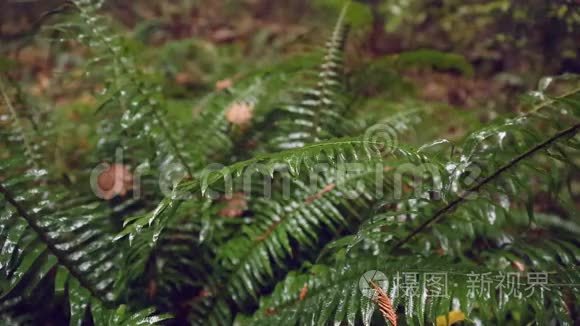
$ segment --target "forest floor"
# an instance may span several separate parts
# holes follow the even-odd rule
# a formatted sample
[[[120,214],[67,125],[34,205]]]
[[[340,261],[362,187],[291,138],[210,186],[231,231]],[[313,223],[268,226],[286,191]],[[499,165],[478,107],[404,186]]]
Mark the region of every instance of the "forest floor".
[[[244,1],[203,1],[196,5],[188,1],[165,2],[143,1],[136,4],[122,2],[109,4],[105,10],[138,42],[137,47],[143,47],[145,61],[167,51],[166,61],[174,60],[164,76],[178,89],[177,96],[192,97],[236,81],[247,70],[322,46],[337,15],[336,11],[301,0],[282,5],[275,5],[270,1],[250,0]],[[390,81],[391,85],[380,84],[378,90],[366,89],[361,93],[373,96],[387,88],[394,89],[399,97],[412,96],[424,101],[440,103],[463,109],[487,111],[491,107],[507,111],[519,111],[518,99],[526,90],[535,89],[540,76],[560,73],[561,66],[537,68],[539,62],[545,61],[539,48],[513,49],[500,42],[495,42],[485,29],[467,30],[459,36],[441,27],[444,22],[436,22],[432,16],[415,25],[401,23],[395,31],[386,31],[384,25],[391,18],[385,13],[371,13],[369,20],[353,30],[348,48],[348,67],[353,71],[386,58],[395,64],[383,69],[385,74],[397,74]],[[91,91],[81,82],[72,82],[59,77],[65,70],[73,76],[81,76],[83,67],[80,63],[87,55],[87,49],[73,44],[55,44],[58,36],[42,30],[42,24],[70,9],[63,0],[51,0],[38,2],[6,2],[0,5],[0,38],[3,44],[0,54],[0,65],[17,67],[9,70],[14,79],[27,82],[32,95],[51,98],[58,104],[91,103]],[[179,57],[170,57],[172,48],[186,47],[185,43],[192,40],[213,56],[209,58],[204,54],[179,52]],[[397,57],[410,53],[412,65],[398,65]],[[455,23],[459,29],[471,23],[467,19]],[[437,53],[413,53],[424,49],[434,49]],[[530,38],[539,31],[530,29],[526,37]],[[67,47],[67,52],[63,54],[54,48]],[[490,18],[484,15],[477,18],[483,21]],[[537,52],[536,57],[525,53]],[[156,63],[167,66],[167,62]]]

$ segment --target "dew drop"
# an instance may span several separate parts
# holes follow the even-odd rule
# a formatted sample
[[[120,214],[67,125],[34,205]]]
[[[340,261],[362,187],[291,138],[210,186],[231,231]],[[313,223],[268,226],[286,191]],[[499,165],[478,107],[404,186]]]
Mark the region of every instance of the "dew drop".
[[[545,92],[552,82],[553,81],[553,77],[545,77],[540,79],[538,86],[540,92]]]

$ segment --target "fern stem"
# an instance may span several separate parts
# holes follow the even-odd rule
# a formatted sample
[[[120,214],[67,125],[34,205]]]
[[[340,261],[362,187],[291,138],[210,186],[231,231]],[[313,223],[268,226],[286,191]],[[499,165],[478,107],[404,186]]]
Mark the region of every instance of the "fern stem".
[[[466,201],[466,195],[471,193],[478,192],[481,188],[490,183],[500,176],[505,172],[515,166],[522,161],[532,156],[538,152],[549,147],[562,138],[574,136],[580,128],[580,122],[571,127],[559,132],[543,142],[538,144],[532,148],[512,159],[512,160],[501,167],[492,174],[483,179],[475,185],[459,195],[459,197],[452,201],[444,207],[440,209],[430,218],[421,224],[403,239],[395,244],[392,249],[392,251],[398,249],[413,238],[431,225],[439,221],[447,214]]]
[[[159,115],[157,111],[153,109],[152,111],[154,115],[165,135],[170,144],[178,159],[186,170],[189,178],[193,178],[193,174],[190,168],[178,147],[177,143],[168,127],[163,120]]]
[[[89,291],[93,297],[98,298],[103,304],[107,305],[109,301],[105,299],[103,293],[97,289],[85,278],[81,272],[76,269],[74,263],[68,260],[66,254],[56,248],[54,242],[50,239],[42,228],[37,222],[37,218],[29,214],[25,208],[17,201],[12,193],[0,183],[0,192],[4,196],[5,200],[13,206],[19,214],[35,232],[41,240],[58,260],[60,264],[67,268],[71,275],[79,281],[80,285]]]
[[[525,114],[532,114],[537,112],[545,107],[549,106],[560,100],[568,97],[580,92],[580,88],[576,88],[559,96],[555,97],[551,99],[538,104],[535,106],[528,112]]]

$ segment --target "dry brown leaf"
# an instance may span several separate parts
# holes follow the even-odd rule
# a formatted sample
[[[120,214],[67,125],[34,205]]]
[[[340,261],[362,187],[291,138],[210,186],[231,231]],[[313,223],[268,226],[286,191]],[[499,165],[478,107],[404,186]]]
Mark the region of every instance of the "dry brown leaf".
[[[225,27],[217,30],[212,34],[212,38],[215,42],[219,43],[226,42],[230,42],[234,40],[238,35],[238,33],[232,29]]]
[[[251,120],[253,116],[253,105],[247,102],[233,102],[227,109],[225,114],[228,121],[233,124],[239,126],[244,126],[248,124]]]
[[[268,307],[265,312],[266,315],[268,316],[272,316],[276,314],[276,310],[272,307]]]
[[[385,319],[389,321],[392,326],[397,326],[397,317],[396,312],[392,304],[392,301],[382,288],[379,287],[376,283],[371,281],[370,283],[371,287],[375,290],[377,296],[373,299],[378,306],[381,313]]]
[[[304,285],[302,289],[300,290],[299,299],[301,301],[303,301],[306,297],[308,292],[308,288],[307,283],[304,283]]]
[[[230,88],[233,86],[233,81],[230,79],[224,79],[216,82],[215,87],[216,90],[219,91]]]
[[[184,72],[179,72],[181,73],[177,73],[174,78],[175,78],[175,82],[180,85],[186,85],[191,83],[192,82],[192,78],[191,77],[188,73]]]
[[[242,216],[244,212],[247,208],[247,200],[244,193],[234,193],[231,198],[225,199],[226,201],[225,207],[224,207],[219,211],[219,215],[226,217],[233,218]]]
[[[520,272],[524,272],[526,268],[525,267],[524,263],[523,263],[520,261],[513,261],[512,264],[512,266],[518,270]]]

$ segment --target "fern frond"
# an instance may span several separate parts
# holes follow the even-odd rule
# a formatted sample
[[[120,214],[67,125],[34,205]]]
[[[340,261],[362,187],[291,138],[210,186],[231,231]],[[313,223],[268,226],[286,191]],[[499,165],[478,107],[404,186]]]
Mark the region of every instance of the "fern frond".
[[[146,302],[150,303],[169,311],[175,311],[175,296],[193,297],[192,293],[198,293],[207,288],[213,271],[212,266],[214,251],[207,243],[200,243],[200,223],[192,223],[188,214],[192,212],[196,214],[197,209],[182,209],[182,212],[174,225],[170,225],[160,237],[155,247],[150,247],[147,241],[151,237],[147,236],[135,238],[129,249],[124,262],[124,269],[128,272],[123,274],[127,278],[120,283],[132,285],[139,284],[138,288],[146,288]],[[133,291],[128,291],[128,297],[143,301],[143,291]],[[145,233],[152,230],[144,230]]]
[[[535,153],[548,147],[559,140],[574,136],[580,129],[580,124],[576,124],[562,131],[518,156],[514,158],[509,162],[502,166],[493,173],[480,181],[473,186],[466,190],[466,194],[478,192],[483,187],[489,183],[497,179],[500,175]],[[448,212],[453,210],[459,205],[466,200],[465,194],[461,194],[460,197],[451,202],[436,212],[432,217],[421,224],[421,225],[393,248],[397,249],[417,234],[422,231],[430,225],[437,222],[440,219]]]
[[[286,82],[286,73],[260,73],[239,81],[225,92],[214,92],[204,98],[197,104],[198,114],[194,119],[193,124],[189,129],[188,137],[196,140],[197,146],[192,150],[195,152],[194,156],[199,163],[195,166],[199,170],[204,168],[211,163],[229,163],[223,159],[225,153],[230,153],[238,147],[244,146],[250,136],[245,134],[241,127],[237,126],[227,119],[227,112],[237,103],[245,103],[251,108],[251,125],[260,128],[263,116],[271,110],[270,106]],[[244,155],[238,148],[234,155]]]
[[[377,280],[382,289],[393,301],[393,305],[399,316],[404,312],[404,318],[407,323],[424,324],[435,321],[437,316],[446,315],[454,306],[464,312],[469,319],[501,320],[514,311],[522,313],[522,321],[529,318],[528,309],[544,315],[559,316],[561,309],[565,309],[562,299],[564,291],[557,288],[550,288],[551,295],[549,301],[554,305],[555,311],[544,311],[544,301],[546,297],[537,292],[531,295],[525,300],[512,300],[502,304],[496,304],[497,289],[493,289],[490,293],[491,297],[475,295],[469,290],[469,275],[488,272],[499,273],[511,272],[509,268],[501,268],[491,267],[483,269],[476,263],[468,261],[454,261],[439,257],[390,257],[386,258],[384,254],[371,257],[367,253],[362,256],[351,257],[352,261],[340,262],[333,266],[315,265],[305,273],[291,272],[284,281],[277,286],[271,296],[261,300],[260,307],[253,317],[237,318],[241,324],[262,325],[269,325],[273,323],[294,324],[325,324],[329,323],[354,325],[359,324],[369,325],[377,308],[373,298],[374,291],[365,279],[379,272],[387,277],[388,285],[381,284],[382,278]],[[417,291],[413,295],[405,290],[403,281],[395,282],[405,273],[421,275],[441,272],[447,276],[447,295],[439,297],[425,292],[426,286],[422,275],[417,280]],[[573,269],[550,274],[550,282],[557,284],[561,282],[573,282],[579,278]],[[308,290],[305,296],[299,295],[305,286]],[[527,284],[523,280],[522,287]]]
[[[316,86],[297,90],[296,100],[288,103],[273,111],[267,119],[268,123],[273,124],[276,128],[267,134],[268,141],[274,149],[280,150],[300,147],[319,141],[349,135],[345,130],[341,130],[342,126],[348,125],[341,115],[345,113],[347,107],[344,83],[345,83],[343,57],[343,51],[346,38],[347,28],[344,21],[349,5],[345,5],[337,22],[331,36],[326,45],[326,52],[316,80]]]
[[[137,217],[127,222],[124,230],[116,238],[122,238],[129,235],[131,239],[136,236],[146,227],[155,228],[154,241],[167,223],[167,219],[175,212],[181,200],[189,198],[193,195],[206,195],[210,187],[230,178],[240,177],[246,171],[257,171],[266,176],[272,176],[281,164],[286,167],[292,175],[297,175],[303,170],[313,169],[312,163],[317,162],[323,162],[331,164],[350,162],[372,159],[382,155],[381,151],[385,146],[389,146],[393,144],[383,144],[377,141],[353,138],[339,139],[322,142],[299,148],[292,149],[276,153],[257,155],[251,159],[235,163],[216,171],[206,171],[202,179],[181,182],[174,190],[173,198],[165,198],[152,213],[141,217]]]
[[[500,164],[488,159],[488,166],[496,168],[486,177],[481,177],[464,190],[453,187],[453,175],[437,174],[437,177],[451,179],[443,182],[452,193],[443,194],[442,198],[449,198],[446,204],[442,205],[432,201],[409,201],[408,207],[400,204],[396,207],[384,206],[393,210],[382,214],[362,225],[358,235],[342,242],[351,247],[358,242],[368,238],[378,242],[388,239],[394,243],[392,250],[407,247],[422,250],[424,241],[431,241],[447,254],[461,253],[466,246],[466,240],[482,239],[490,236],[499,243],[513,237],[517,230],[506,231],[501,229],[509,225],[513,227],[520,226],[523,233],[533,223],[538,222],[527,202],[535,198],[529,187],[529,174],[534,173],[540,179],[533,181],[549,186],[545,191],[560,193],[559,185],[552,185],[549,173],[543,176],[538,173],[539,165],[534,163],[530,156],[551,146],[560,148],[562,155],[566,156],[562,146],[570,136],[577,132],[579,126],[575,125],[534,146],[533,142],[536,138],[530,136],[529,145],[523,153],[518,149],[507,151],[512,154],[505,159],[509,163]],[[431,234],[422,233],[422,241],[412,241],[415,236],[431,228]],[[528,206],[528,214],[519,214],[518,206],[524,208]],[[460,168],[460,174],[479,171]],[[555,164],[554,159],[548,156],[549,160],[540,165]],[[453,224],[442,223],[445,216],[453,221]],[[502,183],[494,179],[503,173]],[[562,166],[570,165],[568,158]],[[496,148],[495,153],[501,157]],[[574,215],[570,212],[569,219]],[[452,168],[457,164],[450,164]],[[382,229],[388,230],[386,234]]]
[[[26,128],[21,118],[17,112],[8,94],[8,92],[3,79],[0,75],[0,96],[1,96],[6,108],[7,108],[13,124],[13,128],[6,128],[10,133],[2,136],[9,140],[12,139],[16,143],[22,143],[24,146],[24,152],[28,159],[28,164],[35,168],[40,168],[39,160],[41,159],[41,155],[39,152],[39,148],[42,141],[37,133],[30,128]]]
[[[42,269],[41,278],[58,262],[68,267],[66,269],[96,297],[112,299],[111,295],[107,295],[104,291],[113,282],[102,278],[99,274],[93,276],[96,282],[89,282],[80,269],[87,270],[109,254],[102,251],[102,242],[95,242],[94,236],[99,233],[99,225],[107,215],[97,205],[88,203],[83,206],[68,207],[64,204],[53,202],[43,193],[39,191],[22,191],[15,193],[7,188],[8,184],[12,188],[24,186],[23,182],[30,182],[34,180],[34,175],[30,173],[25,177],[15,180],[3,180],[0,189],[5,200],[4,215],[6,229],[4,234],[7,240],[4,244],[5,254],[3,264],[8,275],[13,275],[11,284],[3,292],[8,292],[18,284],[35,261],[40,260],[45,261]],[[17,252],[22,246],[36,248],[31,256],[20,257]],[[90,252],[94,254],[97,261],[82,261],[82,255]],[[55,214],[52,219],[40,219],[33,211],[45,214]],[[78,213],[82,209],[86,215],[79,220],[72,220],[71,215]],[[28,210],[26,206],[36,203],[40,205]],[[103,268],[100,272],[107,272],[111,266]],[[60,230],[52,230],[60,222]],[[65,233],[69,237],[68,241],[62,238]],[[10,262],[17,263],[21,265],[11,266]],[[100,290],[94,285],[100,282]],[[74,254],[76,250],[81,250],[81,253]],[[98,269],[90,272],[99,272]],[[76,233],[76,237],[70,237]]]
[[[107,310],[97,304],[93,304],[91,307],[91,314],[95,325],[118,326],[134,326],[157,325],[165,324],[167,320],[171,318],[171,316],[166,314],[156,314],[154,308],[145,309],[135,312],[130,312],[125,305],[121,305],[116,309]]]
[[[324,185],[316,190],[297,180],[293,181],[294,193],[288,198],[282,195],[262,200],[255,200],[251,208],[255,213],[252,224],[242,228],[243,235],[230,240],[218,249],[218,257],[220,265],[233,270],[226,286],[226,291],[236,302],[241,303],[248,297],[256,297],[260,287],[268,284],[277,270],[286,266],[288,258],[319,247],[326,229],[331,237],[340,233],[339,229],[348,228],[349,224],[364,218],[367,207],[372,207],[378,196],[374,188],[376,182],[373,178],[376,171],[372,169],[357,174],[353,173],[347,180],[340,176],[332,176],[332,170],[325,173]]]
[[[103,103],[99,108],[99,110],[114,104],[120,106],[120,118],[111,121],[116,122],[112,130],[108,129],[108,134],[115,130],[113,134],[103,135],[103,143],[111,142],[115,145],[129,148],[150,147],[137,139],[147,139],[154,143],[156,148],[164,158],[160,164],[170,164],[174,162],[180,164],[189,176],[193,176],[193,170],[187,157],[185,149],[178,141],[181,131],[170,125],[164,111],[163,98],[159,86],[140,70],[124,45],[122,38],[107,28],[108,24],[97,14],[102,2],[78,0],[74,3],[79,10],[81,19],[78,23],[88,39],[90,45],[97,50],[98,65],[102,65],[108,61],[113,63],[107,71],[112,71],[113,78],[104,78],[107,82]],[[120,136],[122,132],[129,134],[133,139]]]
[[[367,248],[381,248],[385,242],[396,245],[390,247],[391,251],[384,251],[382,259],[398,266],[406,265],[393,262],[394,258],[385,259],[384,255],[396,255],[402,248],[433,255],[437,245],[441,245],[452,257],[456,252],[463,262],[482,259],[489,266],[501,266],[506,267],[524,264],[526,269],[540,271],[555,268],[558,272],[554,275],[564,284],[572,284],[577,277],[575,266],[578,262],[578,253],[575,247],[575,236],[564,230],[557,231],[560,235],[560,240],[536,245],[525,237],[513,237],[510,233],[523,232],[516,229],[511,232],[502,230],[506,225],[519,226],[524,229],[529,227],[529,221],[515,216],[508,223],[495,207],[501,205],[492,203],[487,197],[475,199],[466,196],[492,183],[498,175],[503,174],[525,161],[525,166],[529,165],[531,156],[550,147],[559,147],[557,158],[564,158],[566,164],[571,163],[562,145],[567,141],[573,146],[573,138],[580,126],[552,118],[558,128],[560,124],[568,127],[547,138],[526,123],[515,126],[514,120],[475,134],[467,140],[462,159],[472,162],[485,159],[492,171],[489,176],[480,178],[455,199],[449,194],[444,194],[442,198],[452,198],[444,207],[452,207],[444,210],[423,208],[434,206],[427,203],[423,205],[411,204],[411,211],[400,210],[385,214],[383,218],[369,220],[358,235],[341,239],[333,244],[334,248],[347,244],[347,258],[354,249],[353,244],[359,242]],[[271,301],[263,301],[257,316],[252,320],[252,324],[281,322],[317,324],[333,321],[340,324],[349,315],[349,325],[361,321],[366,324],[370,322],[374,308],[360,300],[357,287],[336,287],[320,295],[308,281],[310,278],[329,279],[328,285],[332,288],[337,282],[333,275],[350,272],[359,266],[340,266],[328,273],[317,272],[298,280],[293,280],[295,274],[289,276],[285,285],[275,290]],[[470,316],[480,313],[488,320],[510,311],[526,311],[529,305],[544,317],[553,316],[569,320],[563,298],[566,292],[558,289],[550,293],[553,310],[543,312],[543,297],[525,300],[521,305],[513,303],[506,305],[501,304],[503,297],[491,306],[498,310],[490,311],[485,307],[490,305],[485,302],[475,302],[464,293],[450,295],[459,298],[463,310]],[[441,305],[434,303],[438,312],[418,301],[401,302],[395,299],[395,305],[405,305],[406,320],[434,320],[439,313],[445,315],[450,308],[448,302]],[[465,243],[465,238],[482,240],[492,235],[498,244],[480,252],[449,251],[452,241],[459,244],[459,248],[474,248]],[[436,218],[455,210],[453,217],[463,216],[465,221],[456,218],[454,224],[446,228],[442,224],[432,224],[433,218],[423,218],[428,211]],[[494,188],[511,197],[526,186],[518,182],[516,189],[509,181],[505,184],[496,184]],[[498,152],[497,146],[493,147],[494,156],[490,156],[492,147],[485,146],[486,141],[498,141],[512,141],[510,147],[502,146],[504,152]],[[409,242],[417,234],[431,224],[433,228],[433,237],[424,234],[420,241]],[[313,301],[301,298],[300,289],[307,286],[309,294],[315,292]],[[448,168],[453,174],[439,174],[444,178],[453,178],[455,173],[453,169]],[[360,263],[363,259],[358,255],[352,262]],[[366,270],[385,270],[386,266],[381,269],[368,266]],[[443,181],[442,185],[452,185],[453,181]],[[397,221],[396,217],[405,217],[405,222]],[[487,230],[479,225],[491,223]],[[510,125],[511,137],[505,133]],[[516,178],[503,176],[504,181]],[[501,158],[507,158],[507,163],[501,163]],[[435,263],[423,263],[431,268]],[[452,262],[447,262],[448,266],[457,266]],[[365,272],[359,270],[358,278]],[[331,299],[337,295],[342,299]],[[352,304],[353,309],[344,308]],[[508,214],[504,207],[502,214]],[[432,244],[425,248],[425,242]],[[462,209],[454,206],[465,205]]]
[[[4,276],[2,283],[2,301],[20,293],[30,294],[43,279],[47,278],[54,271],[54,291],[58,294],[68,293],[70,305],[70,325],[80,324],[84,319],[86,310],[89,305],[95,309],[107,311],[116,299],[114,286],[117,275],[115,268],[119,264],[121,251],[111,245],[113,232],[108,225],[109,210],[89,199],[69,200],[64,193],[59,193],[54,185],[50,192],[37,184],[43,175],[40,170],[31,170],[17,178],[0,180],[0,192],[3,196],[2,207],[2,228],[0,235],[2,240],[1,271]],[[0,168],[3,175],[10,175],[9,170],[15,171],[20,164],[18,158],[3,163]],[[143,320],[144,316],[137,316],[135,320]],[[35,185],[34,190],[28,190],[31,184]],[[113,325],[116,317],[108,321]]]

